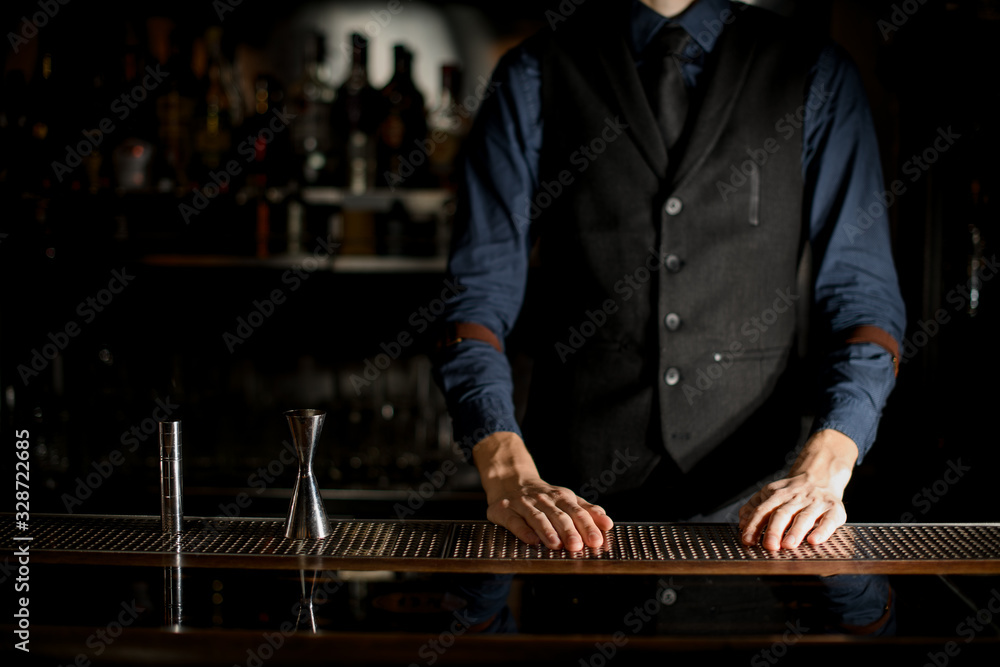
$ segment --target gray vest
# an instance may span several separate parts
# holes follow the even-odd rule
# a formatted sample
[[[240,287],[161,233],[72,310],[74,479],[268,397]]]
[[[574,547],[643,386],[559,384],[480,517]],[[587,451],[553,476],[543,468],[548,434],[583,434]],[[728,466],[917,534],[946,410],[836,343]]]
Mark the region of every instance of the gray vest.
[[[573,486],[612,470],[614,491],[638,485],[665,450],[681,470],[688,471],[735,432],[771,398],[794,350],[797,322],[797,271],[807,235],[801,177],[801,110],[806,97],[805,80],[816,49],[797,40],[781,18],[754,8],[738,11],[709,56],[692,99],[685,135],[669,156],[659,134],[622,32],[620,10],[595,1],[553,32],[541,35],[544,134],[539,187],[533,201],[533,232],[539,235],[540,266],[532,272],[524,317],[537,349],[523,431],[546,479]],[[798,425],[799,413],[789,405],[788,418]]]

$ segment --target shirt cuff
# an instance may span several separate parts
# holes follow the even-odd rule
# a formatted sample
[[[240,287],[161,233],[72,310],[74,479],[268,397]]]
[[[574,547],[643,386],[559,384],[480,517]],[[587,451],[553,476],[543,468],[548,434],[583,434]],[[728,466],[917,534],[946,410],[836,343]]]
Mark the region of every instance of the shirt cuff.
[[[472,449],[478,442],[495,432],[514,432],[521,437],[521,431],[515,417],[513,402],[509,397],[487,395],[476,399],[464,400],[452,410],[453,433],[456,451],[467,461],[472,461]]]
[[[822,417],[818,417],[814,420],[810,435],[825,429],[833,429],[852,439],[858,447],[858,457],[857,461],[859,465],[874,442],[879,418],[879,414],[872,418],[870,406],[858,401],[846,399],[834,407]]]
[[[864,343],[850,345],[831,352],[827,359],[828,365],[817,411],[810,434],[829,428],[840,432],[854,440],[858,448],[858,463],[862,462],[875,440],[882,411],[888,396],[895,384],[894,367],[891,354],[874,344]]]

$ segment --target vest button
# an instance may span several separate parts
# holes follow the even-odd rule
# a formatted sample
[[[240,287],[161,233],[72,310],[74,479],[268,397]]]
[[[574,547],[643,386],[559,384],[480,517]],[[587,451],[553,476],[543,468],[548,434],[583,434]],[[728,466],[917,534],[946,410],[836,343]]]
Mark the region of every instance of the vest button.
[[[664,263],[669,272],[675,273],[679,271],[681,267],[681,260],[677,255],[671,254],[666,256]]]
[[[668,330],[672,331],[676,331],[679,327],[681,323],[680,317],[675,313],[668,313],[665,318],[665,324]]]
[[[665,373],[664,379],[666,384],[669,386],[674,386],[679,382],[680,378],[680,373],[677,368],[671,367]]]
[[[679,214],[683,207],[682,203],[680,199],[675,197],[670,197],[667,201],[665,207],[665,211],[668,215],[675,216]]]

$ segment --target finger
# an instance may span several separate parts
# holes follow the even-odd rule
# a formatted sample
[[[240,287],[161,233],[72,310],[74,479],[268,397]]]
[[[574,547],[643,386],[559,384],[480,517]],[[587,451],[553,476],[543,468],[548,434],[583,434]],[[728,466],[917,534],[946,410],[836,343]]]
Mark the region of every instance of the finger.
[[[754,512],[761,502],[758,494],[753,495],[739,510],[738,514],[739,518],[739,530],[741,533],[745,531]]]
[[[533,545],[540,542],[539,534],[526,523],[524,519],[510,508],[510,501],[505,499],[500,502],[500,506],[495,509],[492,507],[488,509],[487,518],[492,522],[505,528],[523,542]]]
[[[796,513],[796,509],[788,505],[782,505],[781,507],[772,512],[768,520],[767,527],[763,534],[761,544],[764,549],[772,551],[776,551],[780,549],[783,536]]]
[[[744,544],[753,545],[758,543],[770,519],[770,515],[777,505],[773,505],[769,503],[761,503],[747,511],[746,518],[741,521],[741,531]]]
[[[787,484],[786,480],[781,482],[768,484],[755,494],[747,504],[751,507],[745,512],[746,520],[741,520],[742,530],[742,538],[745,544],[752,545],[758,543],[770,519],[771,513],[783,504],[783,497],[780,492]]]
[[[611,518],[601,506],[595,505],[581,499],[577,502],[589,512],[590,512],[598,528],[603,531],[608,531],[614,526],[614,522]]]
[[[552,521],[548,514],[531,501],[522,497],[518,502],[511,505],[511,509],[518,514],[539,537],[544,545],[551,549],[560,549],[563,545],[558,528]]]
[[[563,546],[570,551],[580,551],[584,545],[584,541],[574,522],[574,518],[556,504],[556,500],[546,496],[541,496],[538,500],[538,509],[543,512],[552,526],[557,530]]]
[[[839,502],[836,506],[824,514],[816,524],[812,532],[808,535],[807,540],[810,544],[815,545],[821,544],[830,538],[835,531],[846,522],[846,512]]]
[[[530,528],[524,520],[515,513],[511,512],[511,517],[504,527],[512,533],[519,539],[527,544],[534,545],[539,543],[540,539],[536,532]]]
[[[533,544],[540,542],[551,548],[559,548],[560,544],[557,531],[551,526],[545,514],[521,497],[513,502],[509,499],[502,499],[497,507],[490,507],[486,517],[497,524],[505,527],[526,543]]]
[[[577,503],[570,500],[556,504],[571,517],[578,533],[582,536],[585,544],[593,548],[600,547],[604,540],[603,534],[595,519],[603,514],[603,509],[600,514]]]
[[[814,503],[796,514],[787,531],[781,541],[781,548],[793,549],[799,546],[804,538],[814,527],[829,507],[822,505],[824,504]]]

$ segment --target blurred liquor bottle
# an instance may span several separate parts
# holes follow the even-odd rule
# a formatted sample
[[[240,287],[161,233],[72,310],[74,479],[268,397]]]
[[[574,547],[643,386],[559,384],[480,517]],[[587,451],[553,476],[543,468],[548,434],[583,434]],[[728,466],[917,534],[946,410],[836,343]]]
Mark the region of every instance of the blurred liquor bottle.
[[[170,130],[165,131],[161,108],[169,91],[174,74],[169,68],[172,51],[171,38],[174,24],[172,20],[162,17],[151,17],[146,20],[146,30],[145,43],[147,48],[142,61],[143,66],[138,75],[143,91],[135,102],[140,108],[136,110],[143,119],[144,131],[152,147],[149,163],[149,188],[162,193],[173,193],[177,183],[176,171],[171,163],[172,151],[176,146],[165,141]]]
[[[290,109],[297,116],[291,126],[292,139],[298,165],[296,177],[305,185],[332,185],[338,158],[332,152],[330,117],[332,105],[336,95],[336,90],[332,83],[329,67],[326,62],[326,47],[325,38],[322,34],[314,32],[306,35],[304,43],[303,66],[303,75],[289,86]]]
[[[383,113],[382,98],[369,82],[368,69],[368,42],[361,34],[351,34],[352,62],[348,77],[338,90],[333,113],[333,136],[336,143],[334,150],[343,157],[337,180],[339,185],[346,185],[352,194],[361,194],[374,187],[376,162],[375,133]],[[346,254],[376,254],[375,218],[371,211],[347,206],[342,213],[342,240],[341,253]]]
[[[196,182],[203,187],[209,181],[209,173],[217,171],[233,145],[233,132],[243,124],[243,102],[233,68],[222,49],[222,29],[214,25],[206,31],[204,42],[205,83],[204,94],[196,116],[194,143],[198,161]],[[203,57],[197,52],[192,61],[198,63]],[[202,47],[196,41],[196,51]]]
[[[27,101],[28,152],[24,154],[28,175],[27,189],[36,194],[50,194],[55,179],[49,164],[56,154],[58,143],[56,136],[59,132],[59,111],[66,102],[61,98],[59,69],[61,64],[49,49],[40,48],[38,54],[38,63],[27,88]]]
[[[430,170],[435,184],[444,188],[455,189],[457,185],[456,180],[456,170],[462,143],[469,130],[471,123],[471,113],[459,104],[462,82],[461,69],[456,65],[443,65],[441,97],[438,103],[428,114],[428,124],[429,138],[432,148],[429,157]]]
[[[156,95],[160,82],[157,76],[152,75],[157,64],[155,56],[141,46],[149,43],[145,34],[132,22],[126,22],[126,36],[120,64],[120,77],[113,87],[112,93],[115,98],[110,107],[116,122],[112,160],[117,189],[122,192],[139,192],[152,190],[156,179],[153,158],[159,151],[158,123],[156,116]]]
[[[368,71],[368,40],[358,32],[350,36],[352,47],[352,60],[349,75],[337,92],[332,118],[333,138],[336,143],[335,150],[341,157],[338,185],[346,185],[354,193],[361,193],[375,186],[375,155],[374,136],[383,114],[382,100],[379,93],[370,85]]]
[[[109,108],[115,98],[114,76],[118,69],[116,45],[109,40],[102,48],[97,48],[88,65],[86,76],[87,83],[85,91],[81,96],[79,124],[75,129],[63,151],[57,152],[58,158],[70,168],[70,162],[80,161],[87,192],[91,194],[106,193],[111,189],[113,178],[111,151],[114,147],[117,119]],[[53,172],[63,171],[61,167],[53,166]],[[82,157],[80,149],[90,154]]]
[[[194,113],[199,97],[198,83],[191,68],[192,39],[190,35],[169,22],[162,30],[167,32],[167,38],[159,37],[158,42],[164,45],[165,53],[158,54],[158,60],[166,64],[161,68],[169,74],[162,92],[157,101],[158,136],[164,170],[160,177],[164,180],[164,189],[171,189],[180,193],[188,191],[193,150],[193,131]]]
[[[424,97],[417,88],[412,78],[413,53],[403,45],[397,44],[394,48],[395,71],[391,79],[381,92],[386,111],[378,132],[377,165],[379,186],[394,189],[398,187],[427,187],[429,179],[428,152],[425,143],[427,136],[427,123]]]
[[[293,164],[302,166],[294,149],[295,140],[290,132],[275,123],[287,109],[285,105],[285,94],[278,80],[269,74],[259,73],[255,81],[253,113],[246,123],[246,142],[252,142],[252,154],[249,145],[241,150],[240,163],[246,163],[246,188],[241,192],[254,203],[256,226],[256,255],[262,258],[274,253],[285,253],[287,231],[285,207],[278,204],[281,198],[279,189],[287,185],[292,175]]]

